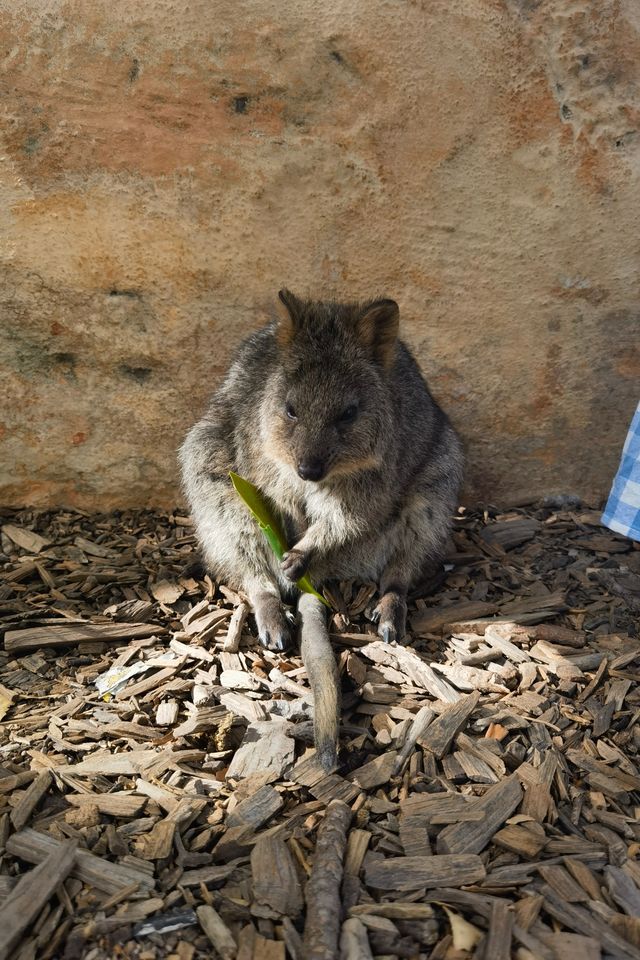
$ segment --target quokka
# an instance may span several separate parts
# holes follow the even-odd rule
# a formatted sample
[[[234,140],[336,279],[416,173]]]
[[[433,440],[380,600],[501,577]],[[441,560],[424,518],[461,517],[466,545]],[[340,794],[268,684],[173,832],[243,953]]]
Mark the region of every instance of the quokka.
[[[279,317],[245,339],[203,418],[189,432],[180,451],[184,484],[206,568],[213,576],[246,594],[252,606],[261,643],[272,649],[286,649],[293,625],[283,602],[296,600],[296,581],[306,572],[317,590],[330,580],[353,580],[378,584],[377,629],[384,641],[400,640],[405,632],[407,592],[442,561],[462,480],[463,460],[461,445],[447,417],[432,397],[410,350],[399,338],[399,307],[393,300],[380,299],[361,304],[303,301],[284,289],[279,294]],[[232,470],[258,486],[280,518],[291,548],[280,563],[228,479]],[[316,742],[322,740],[329,755],[337,732],[337,694],[322,692],[329,700],[322,735],[316,694]],[[300,609],[312,632],[322,632],[323,614],[319,601],[307,594]]]

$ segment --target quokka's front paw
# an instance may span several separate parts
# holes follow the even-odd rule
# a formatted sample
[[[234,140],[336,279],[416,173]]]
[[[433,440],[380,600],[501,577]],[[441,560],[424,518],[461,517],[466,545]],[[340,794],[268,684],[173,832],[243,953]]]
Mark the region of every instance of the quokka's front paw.
[[[284,554],[281,564],[281,570],[288,579],[295,583],[305,574],[308,568],[310,560],[310,555],[294,548]]]

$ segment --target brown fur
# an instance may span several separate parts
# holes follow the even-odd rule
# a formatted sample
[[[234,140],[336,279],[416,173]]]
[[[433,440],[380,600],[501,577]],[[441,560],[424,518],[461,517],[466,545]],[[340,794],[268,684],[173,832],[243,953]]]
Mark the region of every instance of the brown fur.
[[[383,300],[375,303],[366,309],[356,321],[356,328],[358,337],[361,343],[369,348],[375,358],[386,369],[392,364],[399,327],[399,312],[397,304],[390,300]]]

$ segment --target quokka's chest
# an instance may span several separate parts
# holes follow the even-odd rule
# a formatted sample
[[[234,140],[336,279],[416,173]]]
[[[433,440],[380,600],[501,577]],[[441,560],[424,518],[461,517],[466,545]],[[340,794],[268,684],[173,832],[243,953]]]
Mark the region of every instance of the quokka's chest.
[[[294,475],[278,473],[270,478],[263,488],[267,495],[287,520],[302,528],[317,522],[327,521],[344,516],[346,507],[339,494],[327,487],[316,485],[300,480]]]
[[[331,521],[331,519],[344,516],[347,507],[342,498],[333,490],[319,486],[315,486],[305,491],[301,506],[304,514],[310,523],[322,521]]]

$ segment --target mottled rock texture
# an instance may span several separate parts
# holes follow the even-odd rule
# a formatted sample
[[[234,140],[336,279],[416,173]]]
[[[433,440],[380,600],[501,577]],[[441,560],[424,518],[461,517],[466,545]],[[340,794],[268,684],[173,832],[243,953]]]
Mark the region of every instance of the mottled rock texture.
[[[279,286],[318,296],[390,295],[401,303],[405,336],[414,346],[438,398],[448,410],[467,443],[469,492],[496,500],[532,491],[606,492],[640,384],[639,216],[640,212],[640,7],[637,0],[302,0],[289,4],[268,0],[1,0],[0,302],[3,409],[0,415],[0,503],[94,507],[174,503],[177,493],[175,448],[217,382],[237,341],[264,320]]]

